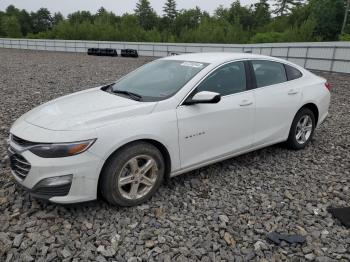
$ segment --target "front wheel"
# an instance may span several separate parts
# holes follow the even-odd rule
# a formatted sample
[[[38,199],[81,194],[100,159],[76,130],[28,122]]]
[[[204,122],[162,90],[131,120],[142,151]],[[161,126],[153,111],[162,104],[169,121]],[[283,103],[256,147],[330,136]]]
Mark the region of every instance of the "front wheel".
[[[310,109],[306,108],[302,108],[296,115],[293,121],[290,131],[288,139],[286,143],[289,148],[296,150],[304,149],[310,141],[313,135],[315,127],[315,118],[314,114]]]
[[[151,144],[141,142],[131,144],[116,152],[108,161],[101,174],[101,180],[100,189],[103,196],[110,204],[124,206],[134,206],[142,203],[148,200],[157,190],[161,184],[165,173],[164,162],[163,156],[159,150]]]

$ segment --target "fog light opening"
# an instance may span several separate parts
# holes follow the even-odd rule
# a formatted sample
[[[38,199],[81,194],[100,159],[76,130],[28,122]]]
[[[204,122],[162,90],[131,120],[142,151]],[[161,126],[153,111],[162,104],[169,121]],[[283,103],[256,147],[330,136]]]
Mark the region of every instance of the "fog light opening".
[[[67,185],[72,183],[73,175],[63,175],[65,176],[60,176],[48,178],[41,180],[35,187],[35,188],[44,187],[55,187],[60,186]]]

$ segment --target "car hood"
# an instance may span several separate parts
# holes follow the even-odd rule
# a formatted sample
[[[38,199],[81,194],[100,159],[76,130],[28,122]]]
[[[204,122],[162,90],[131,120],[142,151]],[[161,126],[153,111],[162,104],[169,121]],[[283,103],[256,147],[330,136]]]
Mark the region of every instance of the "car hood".
[[[139,102],[103,91],[99,88],[93,88],[56,99],[37,107],[25,114],[22,118],[27,122],[33,125],[47,129],[54,130],[70,131],[73,130],[83,130],[100,127],[119,120],[139,115],[151,113],[157,102]]]

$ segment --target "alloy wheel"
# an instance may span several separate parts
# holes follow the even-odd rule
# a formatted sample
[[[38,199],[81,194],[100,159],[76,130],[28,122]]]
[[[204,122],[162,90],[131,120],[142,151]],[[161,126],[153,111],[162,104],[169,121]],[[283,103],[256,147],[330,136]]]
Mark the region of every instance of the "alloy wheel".
[[[311,118],[309,115],[305,115],[301,117],[297,124],[296,129],[295,137],[297,142],[300,144],[304,144],[308,141],[311,136],[313,128],[313,123]]]
[[[118,181],[117,185],[120,193],[124,198],[134,200],[141,198],[147,194],[154,186],[157,180],[158,170],[157,162],[150,156],[146,155],[140,155],[132,158],[124,165],[118,177]]]

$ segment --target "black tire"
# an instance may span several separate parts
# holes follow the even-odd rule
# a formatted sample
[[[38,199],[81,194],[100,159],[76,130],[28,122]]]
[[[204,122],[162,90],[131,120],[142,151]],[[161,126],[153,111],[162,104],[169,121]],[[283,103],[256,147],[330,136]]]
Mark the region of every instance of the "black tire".
[[[102,195],[109,203],[113,205],[126,206],[133,206],[138,205],[145,202],[151,198],[161,185],[164,178],[165,170],[164,158],[159,150],[154,146],[148,143],[144,142],[135,142],[124,147],[119,150],[110,157],[106,163],[101,174],[100,181],[100,186],[99,190]],[[158,171],[157,172],[156,180],[148,193],[142,197],[135,199],[131,199],[125,198],[122,194],[119,189],[119,177],[124,166],[129,160],[140,155],[146,155],[152,158],[156,163]]]
[[[292,123],[288,138],[286,142],[287,147],[294,150],[300,150],[305,148],[311,140],[313,136],[315,128],[316,123],[314,114],[310,109],[306,108],[301,108],[297,113]],[[298,122],[305,116],[309,116],[311,119],[312,124],[312,128],[311,133],[306,142],[302,143],[298,142],[296,136]]]

